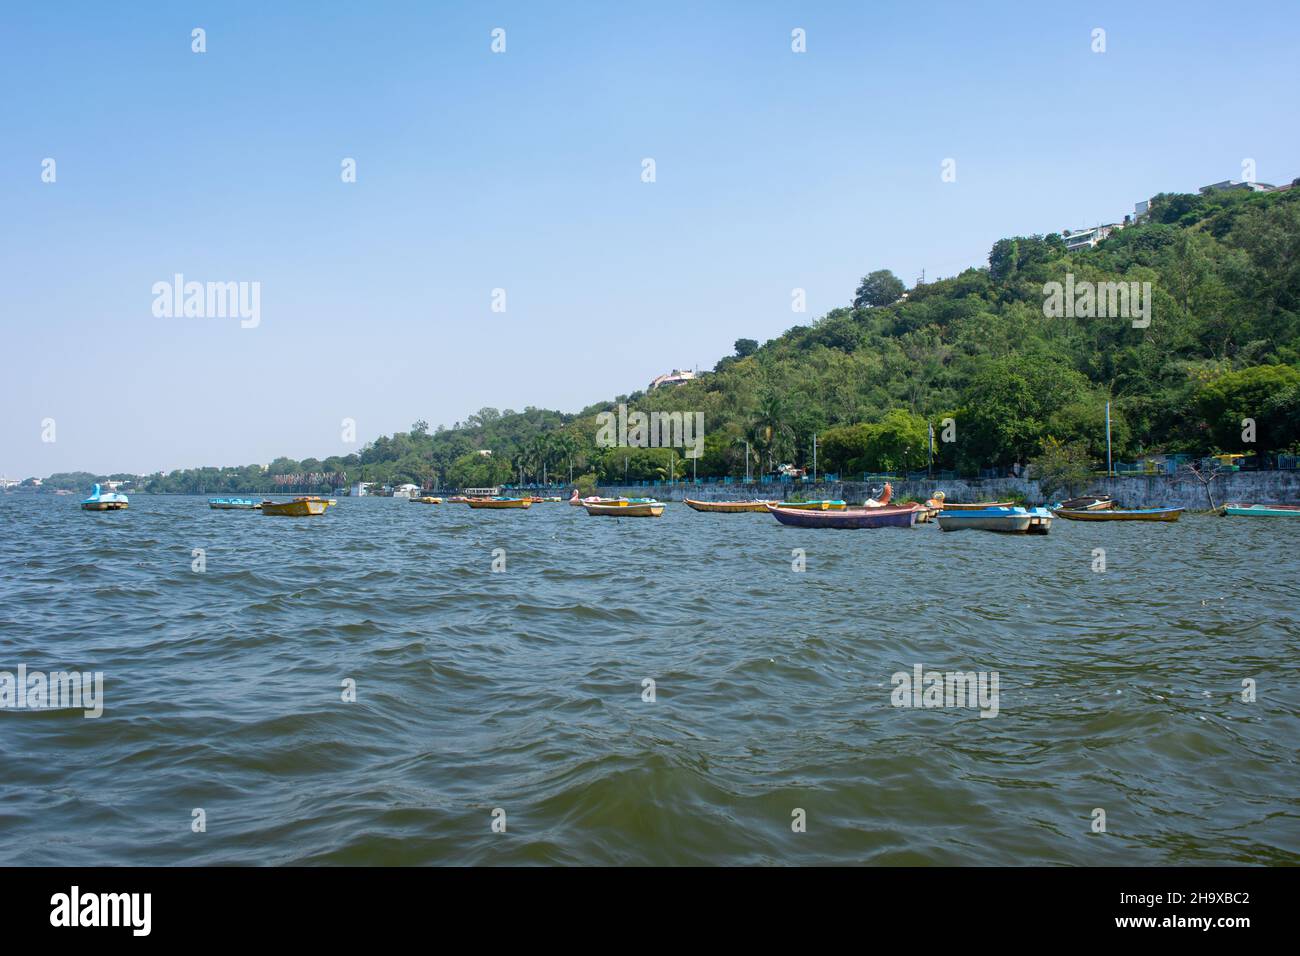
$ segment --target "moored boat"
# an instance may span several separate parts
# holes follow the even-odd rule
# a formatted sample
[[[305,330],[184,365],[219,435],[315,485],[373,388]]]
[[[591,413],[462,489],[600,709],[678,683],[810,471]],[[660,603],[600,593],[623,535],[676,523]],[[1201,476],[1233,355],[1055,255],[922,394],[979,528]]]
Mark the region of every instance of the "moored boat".
[[[584,502],[583,506],[589,515],[598,516],[631,517],[661,517],[664,511],[664,503],[649,499],[635,500],[624,499],[609,503],[592,503]]]
[[[1130,521],[1177,522],[1185,508],[1122,509],[1107,508],[1090,510],[1086,509],[1077,510],[1058,507],[1052,510],[1056,516],[1070,520],[1085,521]]]
[[[113,492],[103,492],[97,482],[93,487],[91,496],[81,502],[81,508],[85,510],[96,511],[122,510],[127,508],[129,503],[127,496]]]
[[[525,509],[530,507],[533,503],[531,498],[519,498],[495,497],[493,498],[468,498],[465,503],[473,509]]]
[[[923,508],[915,504],[889,505],[871,508],[849,508],[818,510],[791,508],[780,505],[768,505],[767,510],[780,523],[796,527],[810,528],[871,529],[885,527],[911,527],[917,522]]]
[[[283,502],[264,500],[261,504],[261,510],[264,515],[273,516],[314,516],[323,514],[326,510],[328,502],[319,498],[305,497]]]
[[[216,510],[257,510],[261,508],[261,502],[255,499],[231,497],[209,499],[210,508]]]
[[[1046,534],[1050,531],[1053,515],[1045,508],[1026,509],[1022,507],[1008,506],[973,510],[959,510],[950,514],[946,506],[937,519],[942,531],[979,530],[1012,534]]]
[[[943,500],[942,511],[982,511],[992,509],[1003,509],[1016,507],[1013,501],[997,502],[954,503]]]
[[[687,498],[683,502],[693,510],[701,512],[724,513],[766,512],[768,504],[776,504],[776,500],[722,501],[710,502],[694,500]]]
[[[442,504],[444,500],[440,497],[432,496],[414,496],[409,499],[409,503],[416,504]]]
[[[1116,506],[1113,497],[1109,495],[1093,495],[1073,498],[1068,499],[1057,504],[1052,510],[1064,509],[1072,511],[1078,511],[1082,510],[1095,511],[1110,509]]]
[[[1249,504],[1237,502],[1225,504],[1222,510],[1224,516],[1286,517],[1300,518],[1300,505],[1278,504]]]

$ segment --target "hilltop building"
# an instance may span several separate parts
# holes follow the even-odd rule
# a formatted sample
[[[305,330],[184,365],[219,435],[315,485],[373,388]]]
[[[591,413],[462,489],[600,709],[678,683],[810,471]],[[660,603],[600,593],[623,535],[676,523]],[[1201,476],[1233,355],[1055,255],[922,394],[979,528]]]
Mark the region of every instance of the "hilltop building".
[[[696,378],[695,372],[688,370],[681,370],[673,369],[671,373],[658,376],[649,383],[648,390],[653,390],[662,386],[673,386],[678,385]]]

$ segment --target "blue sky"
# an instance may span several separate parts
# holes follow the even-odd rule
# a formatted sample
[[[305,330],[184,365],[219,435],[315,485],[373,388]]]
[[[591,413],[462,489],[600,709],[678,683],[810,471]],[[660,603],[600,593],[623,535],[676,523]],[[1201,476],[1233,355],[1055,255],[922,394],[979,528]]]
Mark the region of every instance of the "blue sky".
[[[354,418],[360,443],[423,419],[449,425],[483,406],[573,409],[637,389],[671,367],[711,367],[740,336],[764,340],[847,302],[863,273],[889,267],[908,283],[982,264],[997,238],[1116,221],[1149,195],[1241,176],[1242,159],[1254,159],[1259,180],[1280,183],[1299,176],[1300,8],[1294,2],[1256,3],[1245,13],[1210,3],[656,3],[381,3],[352,5],[223,3],[23,5],[0,14],[0,251],[4,280],[0,473],[15,478],[67,470],[142,472],[348,453],[339,422]],[[151,287],[179,272],[188,280],[261,282],[261,324],[245,330],[235,318],[155,318]],[[791,289],[807,289],[807,314],[791,312]],[[192,28],[206,29],[207,53],[191,52]],[[343,158],[357,160],[357,183],[340,181]],[[491,30],[506,30],[506,53],[491,53]],[[792,29],[806,30],[807,53],[791,52]],[[506,313],[490,311],[494,288],[506,289]],[[56,183],[40,181],[44,158],[56,160]],[[656,182],[641,182],[643,158],[656,160]],[[941,181],[943,159],[956,159],[956,182]],[[1106,53],[1092,53],[1092,32],[1106,30]],[[41,441],[45,418],[55,419],[55,442]]]

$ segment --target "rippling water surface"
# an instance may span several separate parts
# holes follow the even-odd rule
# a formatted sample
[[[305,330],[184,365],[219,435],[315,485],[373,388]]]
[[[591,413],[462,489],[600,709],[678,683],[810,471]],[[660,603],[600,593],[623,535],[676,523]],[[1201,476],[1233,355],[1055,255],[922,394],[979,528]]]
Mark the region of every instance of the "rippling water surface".
[[[1187,517],[1177,525],[1057,523],[1047,538],[937,530],[820,531],[786,528],[762,514],[709,515],[670,504],[661,520],[593,518],[562,503],[503,513],[345,497],[322,518],[292,519],[208,509],[205,498],[133,496],[127,512],[82,513],[75,498],[0,496],[0,671],[103,671],[105,714],[85,720],[79,711],[0,710],[0,864],[1076,864],[1300,864],[1300,676],[1297,671],[1300,521]],[[1000,713],[891,706],[891,674],[919,665],[938,671],[998,671]],[[1257,702],[1242,702],[1242,679],[1258,681]],[[1091,833],[1094,808],[1106,811],[1106,833]],[[194,548],[206,550],[206,572],[191,571]],[[342,682],[356,680],[357,702],[342,702]],[[206,833],[191,832],[195,807],[206,812]],[[792,572],[794,548],[806,551],[806,572]],[[506,572],[491,572],[496,548],[505,549]],[[806,833],[791,829],[795,809],[806,812]],[[506,833],[492,832],[495,809],[505,811]],[[655,680],[655,701],[642,701],[644,679]],[[1108,570],[1091,570],[1099,546]]]

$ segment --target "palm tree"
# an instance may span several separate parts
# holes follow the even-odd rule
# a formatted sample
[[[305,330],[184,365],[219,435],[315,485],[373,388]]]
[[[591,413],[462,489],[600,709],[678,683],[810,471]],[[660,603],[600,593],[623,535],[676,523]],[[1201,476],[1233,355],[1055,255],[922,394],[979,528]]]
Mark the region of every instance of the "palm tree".
[[[747,436],[756,449],[760,449],[766,454],[769,472],[776,467],[775,460],[786,448],[788,443],[793,436],[793,432],[789,424],[790,413],[785,401],[775,393],[768,393],[761,401],[754,417],[747,429]]]

